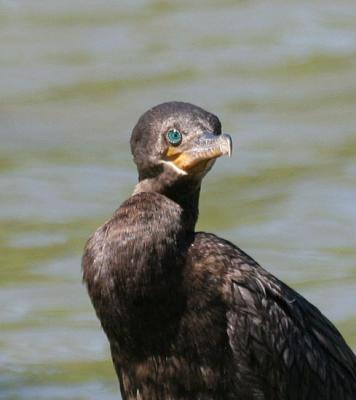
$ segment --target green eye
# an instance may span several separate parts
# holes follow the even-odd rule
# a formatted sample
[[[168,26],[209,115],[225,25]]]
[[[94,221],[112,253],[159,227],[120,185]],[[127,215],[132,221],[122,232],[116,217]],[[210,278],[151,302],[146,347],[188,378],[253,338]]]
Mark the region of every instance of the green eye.
[[[182,141],[182,135],[178,130],[174,129],[167,131],[167,138],[169,142],[170,143],[175,146],[179,145]]]

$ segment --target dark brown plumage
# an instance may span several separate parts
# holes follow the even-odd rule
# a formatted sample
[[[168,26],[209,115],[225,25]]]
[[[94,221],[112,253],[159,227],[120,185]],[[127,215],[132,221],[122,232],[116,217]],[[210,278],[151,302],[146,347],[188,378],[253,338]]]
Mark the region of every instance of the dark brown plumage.
[[[97,230],[87,243],[83,258],[84,280],[94,307],[110,343],[113,360],[119,380],[123,399],[166,400],[189,399],[214,400],[218,399],[271,400],[346,400],[356,399],[356,358],[336,328],[310,303],[261,267],[236,246],[212,234],[195,232],[201,181],[217,157],[230,151],[231,143],[228,135],[222,135],[220,122],[214,115],[188,103],[172,102],[154,107],[142,116],[133,131],[131,147],[139,172],[139,182],[132,196],[121,205],[110,220]]]

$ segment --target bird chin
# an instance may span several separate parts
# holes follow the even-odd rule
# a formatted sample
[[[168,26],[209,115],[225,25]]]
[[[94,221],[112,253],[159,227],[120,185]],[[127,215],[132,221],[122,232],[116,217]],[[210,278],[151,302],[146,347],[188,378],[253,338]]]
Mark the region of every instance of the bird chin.
[[[162,163],[172,169],[179,175],[183,176],[187,176],[188,174],[188,172],[187,172],[176,165],[173,161],[161,160],[161,164]]]
[[[194,167],[193,167],[191,171],[192,175],[201,179],[208,173],[214,164],[216,160],[217,159],[209,159],[211,160],[206,160],[202,161],[199,163]]]
[[[207,174],[214,164],[216,160],[217,159],[212,159],[208,160],[203,160],[194,165],[194,166],[187,171],[183,169],[176,165],[173,161],[161,160],[161,162],[165,165],[166,165],[178,174],[178,175],[183,176],[190,176],[196,178],[201,179]]]

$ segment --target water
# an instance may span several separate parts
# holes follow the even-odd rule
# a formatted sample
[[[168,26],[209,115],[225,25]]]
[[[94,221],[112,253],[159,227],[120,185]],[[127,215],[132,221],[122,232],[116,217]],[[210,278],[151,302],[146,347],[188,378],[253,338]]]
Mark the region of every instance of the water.
[[[215,232],[238,244],[272,272],[298,290],[315,304],[335,323],[352,347],[356,350],[356,59],[356,4],[350,0],[337,3],[329,1],[218,2],[158,1],[69,1],[55,2],[2,0],[0,4],[0,137],[0,286],[0,399],[118,399],[118,389],[106,341],[81,283],[80,258],[85,240],[132,191],[136,178],[128,144],[130,132],[139,115],[148,108],[163,101],[175,99],[193,102],[220,115],[225,131],[233,136],[236,151],[231,159],[220,159],[205,181],[202,195],[199,228]]]

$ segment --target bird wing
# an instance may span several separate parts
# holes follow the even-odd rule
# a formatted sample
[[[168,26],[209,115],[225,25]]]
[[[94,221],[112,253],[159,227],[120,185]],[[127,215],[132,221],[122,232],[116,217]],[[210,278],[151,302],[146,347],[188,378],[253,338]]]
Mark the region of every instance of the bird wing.
[[[315,307],[300,295],[259,266],[254,260],[236,246],[213,235],[201,234],[211,251],[215,253],[216,263],[224,263],[227,271],[222,290],[227,306],[227,332],[236,368],[236,380],[251,395],[251,387],[254,387],[255,398],[296,399],[356,399],[356,357],[332,323]]]

